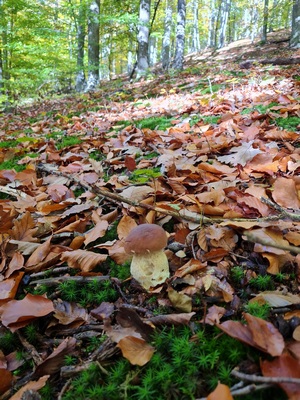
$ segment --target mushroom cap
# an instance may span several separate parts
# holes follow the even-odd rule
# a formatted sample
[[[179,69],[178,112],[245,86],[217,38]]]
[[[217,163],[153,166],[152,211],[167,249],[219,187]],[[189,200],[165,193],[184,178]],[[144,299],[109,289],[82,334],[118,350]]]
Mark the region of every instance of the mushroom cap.
[[[166,247],[167,243],[167,236],[165,230],[161,227],[155,224],[142,224],[132,229],[128,235],[125,239],[124,244],[124,248],[127,253],[142,254],[161,250]]]

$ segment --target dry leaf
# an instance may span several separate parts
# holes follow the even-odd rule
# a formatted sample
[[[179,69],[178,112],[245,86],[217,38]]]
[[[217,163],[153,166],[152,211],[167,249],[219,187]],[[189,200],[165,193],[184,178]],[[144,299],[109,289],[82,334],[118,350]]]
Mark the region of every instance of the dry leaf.
[[[231,396],[230,388],[226,385],[222,384],[219,382],[215,390],[212,392],[207,396],[207,400],[234,400],[232,394]]]
[[[117,346],[121,349],[123,357],[129,360],[132,365],[137,365],[142,366],[149,362],[155,350],[155,349],[144,340],[143,339],[131,336],[126,336],[118,342]]]
[[[78,249],[78,250],[62,252],[61,257],[61,261],[67,262],[68,266],[72,268],[79,269],[84,272],[92,271],[95,267],[103,262],[107,259],[107,255],[101,254],[96,253],[88,251]]]

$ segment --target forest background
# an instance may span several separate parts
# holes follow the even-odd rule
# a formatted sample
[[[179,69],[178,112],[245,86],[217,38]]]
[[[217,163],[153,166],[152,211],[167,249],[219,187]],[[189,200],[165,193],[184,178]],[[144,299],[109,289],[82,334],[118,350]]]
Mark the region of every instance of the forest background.
[[[126,74],[138,77],[150,72],[148,68],[161,61],[163,70],[183,68],[183,54],[197,52],[206,48],[221,48],[228,43],[239,39],[261,37],[262,42],[266,41],[267,32],[284,28],[292,28],[290,47],[298,48],[300,42],[299,37],[300,28],[296,18],[300,11],[300,1],[280,0],[236,0],[201,0],[179,1],[161,0],[156,1],[144,0],[137,1],[63,0],[0,0],[0,103],[4,104],[57,92],[68,92],[75,88],[78,92],[92,90],[98,85],[99,81],[108,80],[120,74]]]

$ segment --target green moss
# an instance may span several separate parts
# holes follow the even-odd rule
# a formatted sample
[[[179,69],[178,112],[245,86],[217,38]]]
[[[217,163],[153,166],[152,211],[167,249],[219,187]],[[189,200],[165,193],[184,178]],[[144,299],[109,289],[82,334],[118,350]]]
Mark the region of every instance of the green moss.
[[[32,324],[27,325],[24,329],[25,336],[29,343],[35,343],[37,339],[37,329],[36,325],[32,323]]]
[[[273,290],[274,288],[274,284],[271,276],[269,275],[258,275],[257,277],[250,279],[250,282],[249,282],[251,286],[259,290]]]
[[[299,127],[300,125],[300,118],[295,116],[289,116],[291,117],[283,118],[277,118],[275,121],[277,125],[283,129],[290,131],[295,131],[300,129]]]
[[[192,117],[190,121],[190,126],[193,126],[199,122],[199,121],[203,121],[205,125],[206,124],[209,124],[213,125],[217,124],[220,119],[220,117],[219,115],[203,116],[200,115],[196,115]]]
[[[246,312],[256,317],[263,319],[267,319],[270,313],[271,307],[267,304],[260,304],[257,302],[251,302],[244,306]]]
[[[136,121],[136,125],[141,129],[146,128],[154,130],[154,129],[159,130],[165,130],[171,126],[171,120],[173,120],[169,117],[152,117],[150,118],[145,119],[138,121]]]
[[[0,142],[0,148],[9,148],[16,147],[18,145],[18,141],[16,140],[8,140]]]
[[[278,106],[281,104],[274,102],[272,102],[266,105],[256,105],[250,108],[246,108],[243,110],[241,112],[242,115],[247,115],[254,111],[258,111],[262,114],[266,114],[272,107]],[[273,111],[275,111],[274,109]]]
[[[230,272],[230,276],[234,283],[239,285],[244,277],[244,269],[240,266],[236,266],[232,268],[231,268]]]
[[[82,140],[76,136],[69,136],[67,137],[62,137],[60,141],[56,141],[56,146],[58,149],[59,150],[64,149],[68,147],[74,146],[82,143]]]
[[[160,168],[158,166],[157,168],[149,169],[140,169],[134,170],[131,174],[130,178],[133,182],[144,183],[149,181],[149,180],[157,178],[161,176]]]
[[[1,163],[0,164],[0,170],[10,170],[14,169],[16,172],[20,172],[26,169],[26,165],[22,164],[17,164],[17,162],[23,157],[16,157],[12,159]]]
[[[0,348],[4,353],[8,353],[14,351],[18,347],[19,343],[17,336],[17,335],[9,331],[6,331],[2,334],[0,334]]]

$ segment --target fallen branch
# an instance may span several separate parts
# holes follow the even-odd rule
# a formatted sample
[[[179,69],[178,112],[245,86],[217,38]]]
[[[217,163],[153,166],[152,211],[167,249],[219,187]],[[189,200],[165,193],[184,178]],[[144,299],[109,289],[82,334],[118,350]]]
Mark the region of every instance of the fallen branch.
[[[282,377],[266,377],[248,374],[247,374],[237,371],[237,369],[233,369],[231,372],[231,375],[242,380],[243,380],[256,383],[265,383],[269,384],[288,383],[299,384],[300,386],[300,378]]]
[[[80,181],[77,177],[68,175],[65,174],[41,164],[37,165],[38,170],[64,177],[75,182],[85,189],[99,196],[110,199],[118,204],[125,203],[134,207],[138,207],[156,212],[164,215],[168,215],[177,219],[191,222],[196,224],[203,225],[217,223],[228,221],[226,218],[212,218],[204,216],[201,214],[193,213],[185,214],[186,209],[183,209],[178,212],[164,209],[158,206],[154,206],[133,200],[130,199],[104,189],[102,189],[95,185],[89,185]],[[284,212],[282,211],[279,215],[259,218],[255,219],[258,224],[261,222],[268,222],[281,220],[287,217],[292,220],[296,221],[300,221],[300,215]],[[236,222],[253,222],[253,219],[239,218],[234,218],[229,221]]]
[[[41,279],[29,282],[29,285],[37,285],[56,286],[63,282],[70,281],[75,281],[81,283],[90,282],[95,280],[99,281],[106,280],[110,279],[110,276],[100,275],[98,276],[87,277],[85,276],[64,276],[53,278],[49,278]]]
[[[251,231],[253,232],[243,232],[244,236],[246,236],[247,240],[253,243],[258,243],[267,246],[283,250],[292,252],[293,253],[300,254],[300,247],[296,247],[291,245],[283,245],[278,243],[274,243],[273,241],[261,238],[255,235],[255,231]]]

